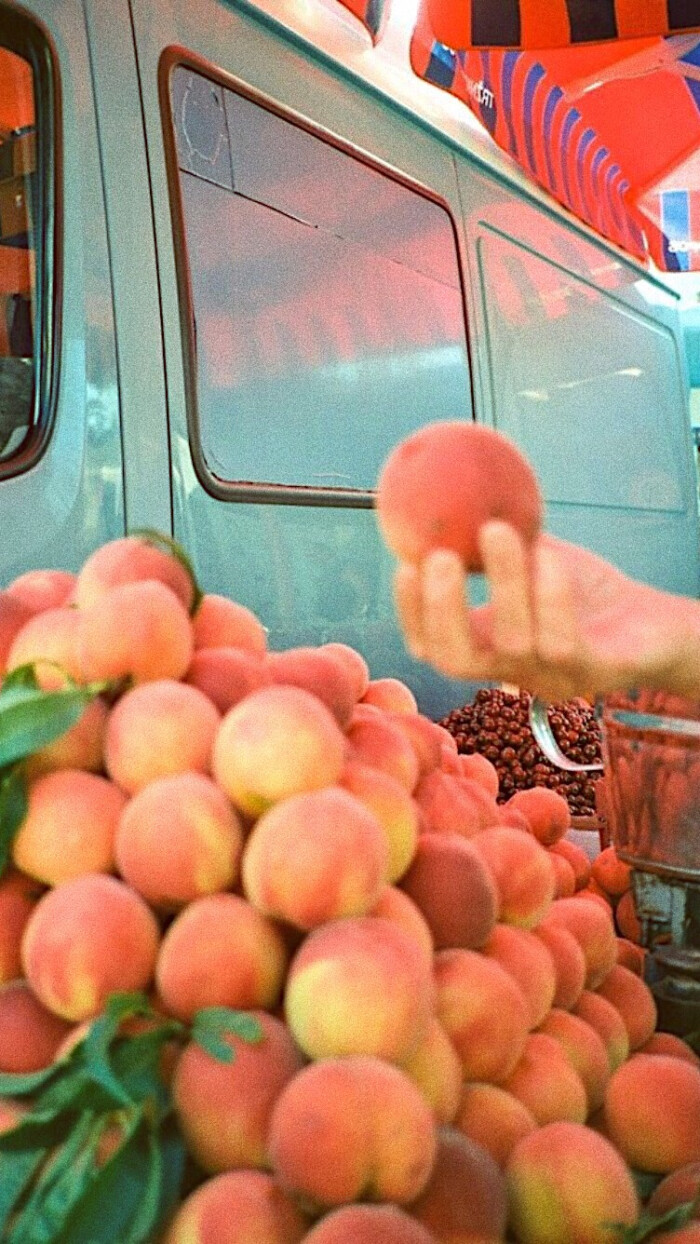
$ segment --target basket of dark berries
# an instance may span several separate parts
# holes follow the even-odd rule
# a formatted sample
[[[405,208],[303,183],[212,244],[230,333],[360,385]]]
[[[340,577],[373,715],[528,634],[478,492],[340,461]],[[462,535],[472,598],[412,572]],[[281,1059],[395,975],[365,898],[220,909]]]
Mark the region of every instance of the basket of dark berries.
[[[543,785],[557,791],[567,799],[574,823],[582,827],[598,828],[595,799],[595,786],[601,775],[596,772],[572,772],[559,769],[547,759],[534,738],[529,721],[530,695],[524,692],[514,693],[497,688],[481,688],[473,701],[451,711],[440,722],[455,738],[459,752],[467,754],[479,752],[492,762],[497,769],[499,780],[499,802],[506,802],[516,791]],[[583,698],[550,704],[548,711],[549,721],[558,746],[567,758],[581,764],[602,763],[600,730],[593,707]]]

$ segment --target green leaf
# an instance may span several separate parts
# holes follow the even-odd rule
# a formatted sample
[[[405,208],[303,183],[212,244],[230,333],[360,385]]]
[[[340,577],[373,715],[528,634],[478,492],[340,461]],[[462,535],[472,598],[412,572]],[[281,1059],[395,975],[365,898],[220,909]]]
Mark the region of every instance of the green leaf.
[[[62,1063],[55,1063],[39,1071],[31,1073],[0,1073],[0,1097],[20,1097],[33,1094],[54,1078],[61,1074]]]
[[[146,1137],[147,1159],[144,1164],[146,1175],[142,1199],[128,1231],[124,1238],[124,1244],[140,1244],[151,1239],[153,1230],[158,1221],[163,1182],[163,1156],[157,1135],[150,1131]]]
[[[52,1244],[122,1244],[128,1238],[128,1232],[142,1204],[147,1183],[146,1165],[148,1156],[143,1115],[139,1112],[133,1116],[122,1144],[95,1175]]]
[[[26,779],[18,766],[3,771],[0,781],[0,877],[3,875],[10,861],[12,844],[15,836],[26,815],[28,804]]]
[[[86,706],[102,691],[102,684],[93,684],[85,687],[67,687],[52,691],[47,691],[23,685],[4,687],[0,699],[0,768],[26,757],[59,737],[78,721]]]
[[[9,1236],[10,1244],[51,1244],[86,1187],[94,1164],[94,1157],[101,1130],[93,1114],[87,1114],[77,1120],[62,1144],[53,1150],[13,1226]]]
[[[160,1121],[172,1110],[172,1101],[169,1091],[161,1076],[161,1057],[164,1044],[174,1036],[171,1024],[167,1022],[153,1031],[118,1039],[112,1054],[112,1065],[116,1075],[133,1101],[149,1101],[154,1120]]]
[[[0,1180],[0,1239],[6,1240],[5,1228],[10,1217],[21,1197],[26,1190],[45,1157],[45,1150],[41,1148],[36,1150],[28,1150],[12,1154],[11,1159],[3,1159],[1,1155],[2,1173]]]
[[[183,1139],[176,1121],[168,1120],[161,1129],[160,1140],[162,1155],[162,1177],[159,1203],[156,1221],[160,1224],[167,1220],[182,1198],[187,1154]]]
[[[82,1061],[86,1074],[117,1102],[127,1106],[133,1104],[133,1099],[124,1085],[115,1073],[110,1058],[109,1050],[124,1020],[140,1014],[152,1015],[152,1008],[145,994],[135,992],[116,994],[109,998],[102,1014],[93,1023],[81,1046]]]
[[[193,599],[190,609],[190,615],[194,617],[203,598],[203,594],[197,579],[192,562],[182,546],[170,536],[154,529],[140,528],[130,531],[130,535],[144,538],[150,544],[170,554],[183,566],[189,576],[193,589]]]
[[[649,1198],[662,1178],[660,1174],[645,1171],[635,1168],[631,1171],[637,1191],[637,1192],[642,1203],[645,1203]]]
[[[252,1014],[223,1007],[209,1007],[197,1012],[193,1021],[191,1037],[197,1044],[214,1058],[225,1063],[232,1063],[235,1058],[235,1050],[223,1038],[227,1035],[235,1036],[249,1043],[257,1043],[263,1040],[263,1030],[259,1020]]]
[[[29,663],[18,667],[6,674],[0,687],[0,699],[5,692],[18,686],[38,689],[39,685],[36,676],[35,667],[33,663]]]

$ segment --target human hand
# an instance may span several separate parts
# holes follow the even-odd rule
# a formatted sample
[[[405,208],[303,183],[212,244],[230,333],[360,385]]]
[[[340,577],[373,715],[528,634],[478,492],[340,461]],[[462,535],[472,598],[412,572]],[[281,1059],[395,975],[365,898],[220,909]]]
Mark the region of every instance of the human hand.
[[[491,595],[487,605],[471,608],[463,568],[458,555],[444,550],[435,551],[418,567],[400,563],[395,576],[395,596],[399,617],[409,652],[452,678],[510,682],[550,700],[600,695],[612,690],[643,686],[660,688],[682,695],[700,695],[700,602],[658,591],[631,579],[602,558],[580,547],[543,534],[528,551],[517,532],[505,522],[493,521],[483,525],[478,539]]]

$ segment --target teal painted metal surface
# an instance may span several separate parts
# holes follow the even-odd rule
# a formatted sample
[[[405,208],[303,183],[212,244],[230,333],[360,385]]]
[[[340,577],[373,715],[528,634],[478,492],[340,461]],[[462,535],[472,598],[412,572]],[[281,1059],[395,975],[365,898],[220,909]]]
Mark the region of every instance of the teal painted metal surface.
[[[56,70],[60,78],[63,222],[62,232],[63,290],[61,305],[61,341],[54,429],[46,451],[31,470],[0,482],[0,529],[3,533],[0,582],[31,567],[77,567],[93,547],[123,531],[124,520],[119,403],[108,247],[100,175],[97,134],[90,80],[87,42],[82,6],[77,0],[37,0],[28,8],[45,25],[55,50]]]
[[[509,432],[530,455],[544,481],[549,529],[589,545],[644,579],[694,595],[700,588],[697,511],[684,370],[672,298],[662,287],[507,175],[409,111],[254,11],[248,0],[112,0],[29,0],[55,42],[63,99],[65,272],[60,379],[54,432],[45,455],[29,473],[0,483],[0,522],[8,537],[0,564],[0,582],[35,564],[77,566],[92,547],[136,524],[170,528],[191,554],[205,590],[224,592],[254,609],[268,628],[271,648],[344,639],[365,654],[374,676],[400,676],[413,688],[424,711],[436,717],[470,697],[470,686],[445,682],[406,656],[396,624],[391,593],[392,563],[378,536],[370,495],[379,465],[391,442],[428,418],[475,417]]]

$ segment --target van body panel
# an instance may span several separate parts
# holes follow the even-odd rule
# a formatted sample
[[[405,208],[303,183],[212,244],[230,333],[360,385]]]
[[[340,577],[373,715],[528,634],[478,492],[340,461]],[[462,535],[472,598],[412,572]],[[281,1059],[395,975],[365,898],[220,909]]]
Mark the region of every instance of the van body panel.
[[[147,527],[170,532],[172,524],[167,406],[161,326],[159,286],[155,254],[149,181],[137,70],[128,4],[123,1],[107,5],[100,0],[85,0],[102,162],[102,170],[110,243],[119,372],[121,422],[124,446],[124,479],[126,523],[130,530]]]
[[[549,530],[599,551],[638,578],[691,596],[700,592],[700,544],[684,363],[674,293],[561,209],[491,146],[456,102],[406,74],[390,99],[390,78],[368,66],[366,35],[320,0],[320,49],[312,46],[297,7],[286,0],[111,0],[28,0],[53,39],[63,101],[62,337],[56,418],[45,453],[30,470],[0,482],[0,522],[8,535],[2,580],[33,566],[78,566],[95,545],[143,525],[172,532],[192,558],[203,590],[228,594],[254,610],[268,629],[270,648],[344,640],[366,655],[373,676],[399,676],[415,691],[421,710],[436,718],[472,697],[473,686],[444,680],[405,654],[391,598],[393,562],[379,536],[372,504],[377,472],[391,444],[427,420],[475,418],[510,434],[530,457],[543,482]],[[476,577],[469,593],[483,600],[483,583]]]
[[[95,546],[124,532],[124,513],[118,382],[115,355],[115,337],[108,247],[87,39],[82,7],[78,0],[33,0],[29,11],[42,23],[52,43],[60,88],[61,115],[57,120],[63,174],[60,197],[62,201],[61,252],[62,279],[57,280],[57,294],[61,299],[61,328],[53,431],[43,454],[31,469],[4,479],[0,485],[0,529],[3,534],[2,578],[5,583],[29,568],[50,567],[77,568]]]
[[[458,159],[458,174],[463,196],[466,240],[480,295],[472,316],[473,359],[484,373],[484,404],[478,413],[518,443],[536,468],[545,499],[547,530],[597,551],[630,575],[670,591],[696,595],[700,592],[700,530],[687,398],[687,370],[678,331],[675,299],[632,267],[605,254],[583,235],[539,212],[529,203],[504,194],[501,182]]]

